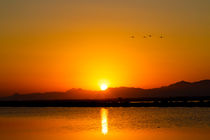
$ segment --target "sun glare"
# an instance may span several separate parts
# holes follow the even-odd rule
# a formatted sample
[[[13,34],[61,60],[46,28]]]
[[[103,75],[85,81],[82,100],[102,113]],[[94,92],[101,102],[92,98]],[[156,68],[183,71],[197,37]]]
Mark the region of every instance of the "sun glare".
[[[105,90],[109,87],[105,84],[101,84],[100,87],[100,89],[104,91]]]

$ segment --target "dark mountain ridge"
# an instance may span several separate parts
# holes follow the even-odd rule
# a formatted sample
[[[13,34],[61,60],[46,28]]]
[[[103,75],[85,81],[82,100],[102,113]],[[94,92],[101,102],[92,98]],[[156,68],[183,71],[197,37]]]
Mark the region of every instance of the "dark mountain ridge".
[[[11,96],[5,97],[0,98],[0,100],[10,101],[33,100],[81,100],[100,99],[104,99],[125,98],[159,98],[180,97],[202,97],[209,96],[210,98],[210,80],[201,80],[203,81],[191,82],[181,81],[170,85],[158,88],[148,89],[126,87],[110,88],[105,91],[92,91],[80,89],[72,89],[65,92],[51,92],[43,93],[21,94],[15,94]]]

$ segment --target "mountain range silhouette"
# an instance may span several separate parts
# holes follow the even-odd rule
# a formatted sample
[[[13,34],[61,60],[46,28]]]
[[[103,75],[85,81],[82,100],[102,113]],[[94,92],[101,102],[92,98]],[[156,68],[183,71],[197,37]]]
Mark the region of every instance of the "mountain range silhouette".
[[[97,99],[101,99],[130,98],[160,98],[181,97],[210,97],[210,80],[201,80],[203,81],[194,82],[190,82],[182,81],[166,86],[165,86],[158,88],[147,89],[128,87],[124,87],[110,88],[105,91],[92,91],[80,89],[72,89],[65,92],[53,92],[39,93],[21,94],[15,93],[14,95],[0,98],[1,101],[15,101],[36,100],[82,100]]]

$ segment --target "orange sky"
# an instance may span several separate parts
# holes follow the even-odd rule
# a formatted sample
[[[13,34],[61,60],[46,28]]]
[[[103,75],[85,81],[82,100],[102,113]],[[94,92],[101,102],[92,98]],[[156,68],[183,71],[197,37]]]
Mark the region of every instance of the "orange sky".
[[[210,15],[210,2],[206,0],[201,1],[193,0],[179,0],[175,1],[161,0],[158,1],[154,0],[133,0],[129,1],[123,0],[103,0],[99,1],[93,0],[73,0],[67,1],[63,0],[57,1],[52,0],[34,1],[13,0],[9,1],[0,1],[0,86],[0,90],[1,94],[5,93],[20,92],[24,93],[31,92],[58,91],[63,91],[73,88],[81,88],[95,90],[99,90],[99,84],[105,81],[109,86],[114,87],[124,86],[148,88],[157,87],[175,82],[181,80],[193,81],[210,78]],[[152,37],[147,37],[150,33]],[[132,34],[136,38],[131,38]],[[164,38],[159,38],[162,34]],[[147,38],[143,38],[146,34]]]

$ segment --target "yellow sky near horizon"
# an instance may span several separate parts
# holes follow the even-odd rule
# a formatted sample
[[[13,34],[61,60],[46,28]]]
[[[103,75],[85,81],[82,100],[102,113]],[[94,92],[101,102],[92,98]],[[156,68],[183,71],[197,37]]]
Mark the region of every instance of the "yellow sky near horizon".
[[[81,88],[93,90],[100,90],[100,81],[105,81],[112,87],[126,86],[133,87],[151,88],[169,84],[180,80],[195,81],[210,78],[210,15],[210,1],[206,0],[201,1],[193,0],[178,0],[174,1],[162,0],[157,1],[155,0],[117,0],[113,1],[109,0],[102,0],[98,1],[94,0],[62,0],[58,1],[54,0],[19,0],[0,0],[0,86],[0,92],[10,93],[13,92],[24,92],[63,91],[73,88]],[[130,37],[135,35],[135,39]],[[149,37],[150,33],[153,37]],[[160,38],[161,34],[164,38]]]

